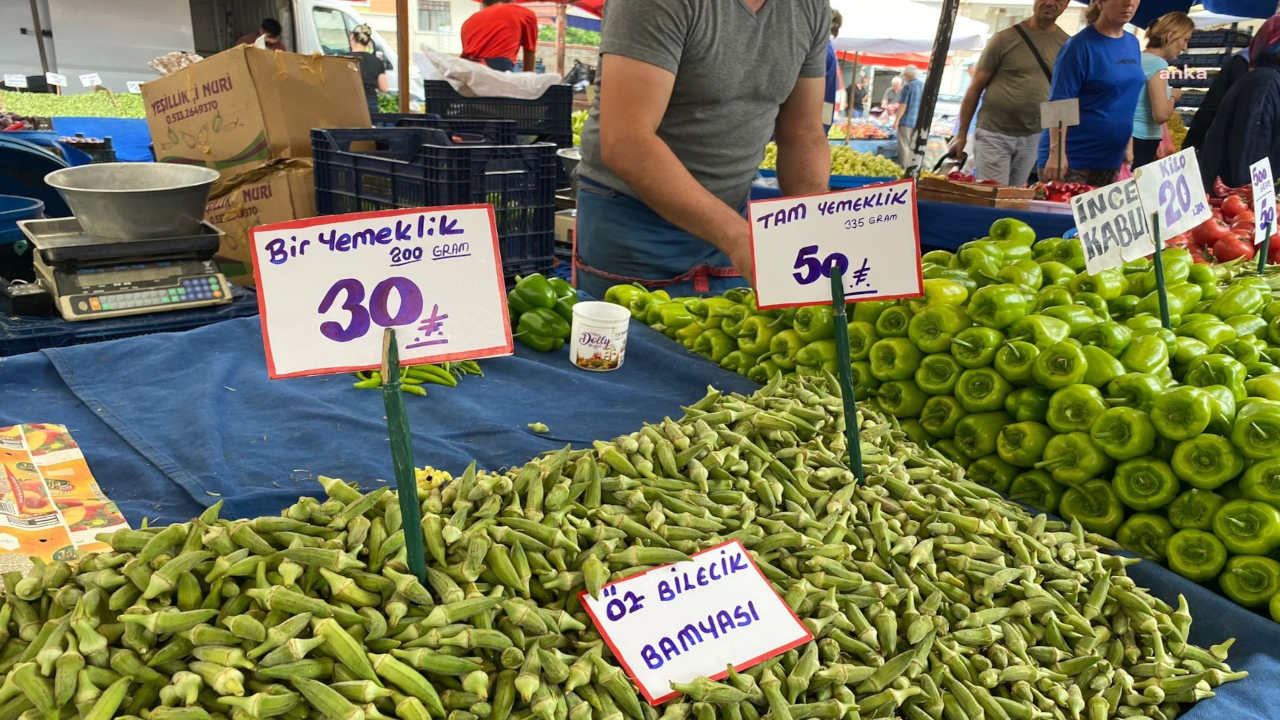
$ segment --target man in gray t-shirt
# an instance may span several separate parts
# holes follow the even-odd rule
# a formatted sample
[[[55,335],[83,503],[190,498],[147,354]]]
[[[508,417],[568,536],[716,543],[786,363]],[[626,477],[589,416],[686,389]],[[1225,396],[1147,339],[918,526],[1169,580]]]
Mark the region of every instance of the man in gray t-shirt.
[[[780,188],[789,196],[827,191],[829,179],[829,150],[822,124],[826,49],[830,25],[829,0],[610,0],[605,7],[597,101],[583,130],[579,185],[576,275],[579,287],[599,298],[610,284],[635,280],[674,292],[711,290],[708,277],[725,279],[735,269],[751,278],[750,228],[742,213],[767,142],[776,137]]]

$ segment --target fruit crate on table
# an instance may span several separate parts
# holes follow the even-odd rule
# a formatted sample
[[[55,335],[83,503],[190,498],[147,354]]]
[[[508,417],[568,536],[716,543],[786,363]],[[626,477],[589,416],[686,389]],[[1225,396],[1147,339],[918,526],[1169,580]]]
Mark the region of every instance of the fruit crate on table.
[[[493,204],[505,277],[546,271],[554,262],[555,177],[558,164],[554,145],[546,143],[524,145],[452,144],[441,129],[407,128],[315,129],[312,133],[317,212],[321,215],[385,209],[474,204]]]
[[[1011,209],[1028,209],[1035,196],[1035,191],[1030,188],[1020,188],[954,181],[928,177],[922,177],[918,182],[919,196],[921,200],[927,200],[979,206],[996,207]]]
[[[501,145],[517,145],[518,122],[511,120],[491,119],[443,118],[435,114],[409,113],[380,113],[372,116],[373,124],[378,127],[416,127],[440,129],[450,133],[481,136],[490,143]]]

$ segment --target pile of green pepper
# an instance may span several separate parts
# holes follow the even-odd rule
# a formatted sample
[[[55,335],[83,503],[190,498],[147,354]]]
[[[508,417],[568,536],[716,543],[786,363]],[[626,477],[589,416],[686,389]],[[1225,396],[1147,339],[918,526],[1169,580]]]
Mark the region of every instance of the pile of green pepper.
[[[578,301],[577,292],[568,282],[560,278],[547,278],[538,273],[517,278],[514,287],[508,294],[508,309],[515,337],[528,347],[541,352],[555,351],[563,347],[570,337],[573,307]]]
[[[1162,254],[1172,329],[1161,327],[1153,262],[1144,260],[1088,275],[1080,243],[1052,237],[1033,244],[1027,231],[1002,242],[983,238],[955,251],[924,254],[925,296],[914,300],[852,304],[848,330],[856,394],[899,418],[908,434],[966,465],[970,478],[1028,504],[1063,515],[1197,581],[1213,583],[1235,601],[1255,609],[1270,604],[1273,617],[1280,621],[1280,563],[1270,556],[1280,549],[1280,276],[1231,275],[1235,267],[1195,264],[1184,249],[1167,249]],[[626,302],[636,316],[720,365],[762,382],[775,371],[809,374],[836,370],[832,314],[826,306],[759,313],[750,290],[737,290],[717,298],[662,298],[635,294],[631,288]]]
[[[424,364],[402,367],[399,372],[400,389],[402,393],[424,396],[428,394],[425,385],[433,384],[456,388],[459,379],[467,375],[477,375],[483,377],[484,373],[476,361],[463,361],[461,362],[447,362],[440,364]],[[381,389],[385,383],[380,371],[361,371],[354,374],[357,379],[352,386],[357,389]]]

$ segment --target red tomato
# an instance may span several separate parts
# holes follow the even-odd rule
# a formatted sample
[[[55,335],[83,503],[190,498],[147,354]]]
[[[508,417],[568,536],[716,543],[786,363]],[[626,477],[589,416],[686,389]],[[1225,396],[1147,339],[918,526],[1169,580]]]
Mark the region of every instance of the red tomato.
[[[1251,209],[1246,208],[1246,209],[1236,215],[1233,220],[1233,224],[1246,223],[1252,226],[1255,222],[1255,215]]]
[[[1213,253],[1219,261],[1228,261],[1240,258],[1252,258],[1254,251],[1252,243],[1237,236],[1228,235],[1216,242],[1213,246]]]
[[[1280,234],[1275,234],[1270,239],[1268,253],[1268,264],[1280,264]]]
[[[1229,228],[1216,219],[1212,219],[1202,223],[1191,230],[1190,235],[1193,241],[1198,244],[1204,246],[1209,246],[1230,234]]]
[[[1241,213],[1248,209],[1242,198],[1238,195],[1232,194],[1225,198],[1222,207],[1223,216],[1233,220]]]
[[[1247,221],[1240,219],[1235,220],[1230,226],[1230,230],[1232,233],[1239,234],[1246,233],[1252,235],[1255,229],[1254,221],[1250,217]]]

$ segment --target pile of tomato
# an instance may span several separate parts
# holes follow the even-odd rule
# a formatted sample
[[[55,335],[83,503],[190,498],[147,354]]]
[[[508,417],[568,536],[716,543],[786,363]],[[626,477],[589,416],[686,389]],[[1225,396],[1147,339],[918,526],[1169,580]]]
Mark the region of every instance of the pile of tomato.
[[[1174,237],[1165,243],[1169,246],[1186,248],[1197,262],[1224,262],[1240,259],[1252,259],[1260,246],[1255,245],[1255,217],[1252,208],[1252,191],[1251,187],[1230,188],[1217,181],[1209,201],[1212,208],[1213,217],[1188,232]],[[1280,236],[1273,234],[1269,245],[1268,264],[1280,263]]]

